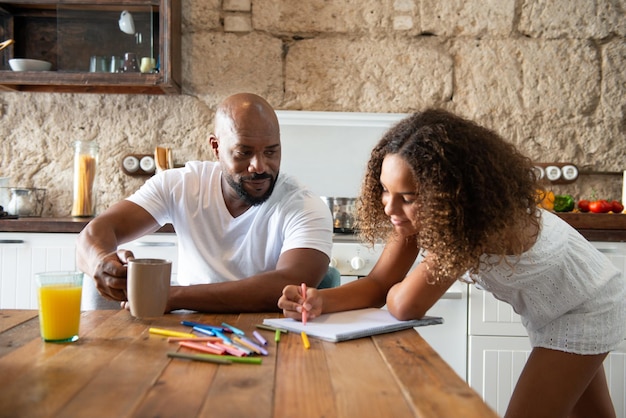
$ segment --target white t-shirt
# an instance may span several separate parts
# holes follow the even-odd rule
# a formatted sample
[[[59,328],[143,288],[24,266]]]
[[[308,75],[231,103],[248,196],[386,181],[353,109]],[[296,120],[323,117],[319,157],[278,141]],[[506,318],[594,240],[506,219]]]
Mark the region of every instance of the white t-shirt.
[[[227,209],[222,195],[220,163],[193,161],[186,164],[184,168],[166,170],[152,177],[136,192],[126,199],[139,205],[149,212],[161,226],[170,222],[176,231],[179,244],[177,282],[182,285],[213,283],[239,280],[263,272],[275,269],[280,253],[296,248],[309,248],[319,250],[330,257],[332,246],[332,216],[328,207],[322,200],[300,185],[293,177],[280,173],[271,197],[261,205],[253,206],[240,216],[233,218]]]

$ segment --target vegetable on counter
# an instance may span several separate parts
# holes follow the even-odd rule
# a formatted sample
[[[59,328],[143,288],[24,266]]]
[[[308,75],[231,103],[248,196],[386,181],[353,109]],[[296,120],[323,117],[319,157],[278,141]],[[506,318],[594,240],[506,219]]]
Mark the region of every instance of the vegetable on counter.
[[[537,191],[539,199],[538,204],[538,205],[544,209],[549,210],[553,210],[554,208],[555,194],[551,191],[547,191],[539,190]]]
[[[624,207],[622,203],[616,200],[612,200],[614,201],[611,201],[612,209],[610,210],[614,213],[621,213],[624,211]]]
[[[590,202],[591,201],[584,199],[583,199],[578,202],[577,206],[580,211],[585,213],[590,211],[590,206],[589,208]]]
[[[556,195],[554,199],[554,206],[553,210],[556,212],[571,212],[575,206],[575,202],[574,198],[570,195]]]
[[[582,199],[577,202],[572,195],[566,194],[560,195],[556,195],[551,191],[538,190],[538,206],[550,211],[559,212],[578,212],[585,213],[589,212],[594,213],[607,213],[611,212],[617,214],[625,213],[623,204],[617,200],[610,200],[603,199],[593,200]]]
[[[612,208],[611,204],[606,200],[602,199],[591,202],[589,206],[590,212],[595,213],[608,213]]]
[[[624,211],[624,207],[620,201],[614,200],[610,202],[606,199],[602,199],[591,201],[583,199],[579,201],[577,205],[579,210],[582,212],[601,213],[607,213],[612,212],[618,214],[622,213]]]

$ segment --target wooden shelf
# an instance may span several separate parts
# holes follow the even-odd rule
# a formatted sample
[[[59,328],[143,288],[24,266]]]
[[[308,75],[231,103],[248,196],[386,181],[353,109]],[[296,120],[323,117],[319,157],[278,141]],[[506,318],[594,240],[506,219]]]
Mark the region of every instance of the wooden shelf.
[[[124,94],[179,94],[181,87],[180,33],[180,0],[108,0],[104,1],[68,0],[53,1],[41,0],[16,0],[5,2],[0,1],[0,40],[14,38],[16,43],[0,52],[0,91]],[[152,56],[159,61],[159,70],[156,74],[89,72],[89,59],[90,55],[123,56],[125,52],[139,52],[139,56]],[[52,62],[52,70],[39,72],[15,72],[10,70],[9,61],[13,57],[40,59]],[[136,27],[141,27],[145,35],[140,42],[119,30],[117,20],[122,10],[128,10],[136,14]]]
[[[626,231],[626,214],[600,213],[579,213],[569,212],[567,213],[557,213],[557,215],[577,229],[617,230]]]
[[[626,242],[626,214],[616,214],[608,213],[604,214],[588,213],[576,213],[571,212],[567,213],[556,213],[559,217],[567,222],[581,233],[584,237],[590,241]]]

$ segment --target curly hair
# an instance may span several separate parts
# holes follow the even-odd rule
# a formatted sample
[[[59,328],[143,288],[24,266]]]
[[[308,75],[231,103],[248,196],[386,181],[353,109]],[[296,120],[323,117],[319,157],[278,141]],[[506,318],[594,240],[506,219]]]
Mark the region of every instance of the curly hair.
[[[415,238],[419,247],[433,254],[437,261],[431,268],[432,280],[437,282],[458,277],[466,271],[477,273],[480,265],[480,257],[488,248],[503,257],[511,252],[519,256],[524,250],[526,241],[521,233],[510,233],[534,224],[538,228],[537,191],[539,187],[532,161],[494,132],[444,110],[430,109],[407,117],[389,130],[372,150],[357,206],[357,225],[361,239],[371,244],[394,236],[394,232],[381,200],[383,191],[380,178],[383,159],[389,154],[396,154],[405,160],[410,167],[417,187],[415,201],[418,219],[412,220],[417,232]]]

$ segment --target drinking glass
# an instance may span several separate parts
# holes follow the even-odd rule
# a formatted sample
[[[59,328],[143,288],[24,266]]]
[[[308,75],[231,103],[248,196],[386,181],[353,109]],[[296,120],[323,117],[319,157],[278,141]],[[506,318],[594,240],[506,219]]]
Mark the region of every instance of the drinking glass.
[[[38,294],[40,330],[42,339],[47,342],[75,342],[79,337],[80,314],[82,290],[83,273],[74,271],[56,271],[35,274]]]

